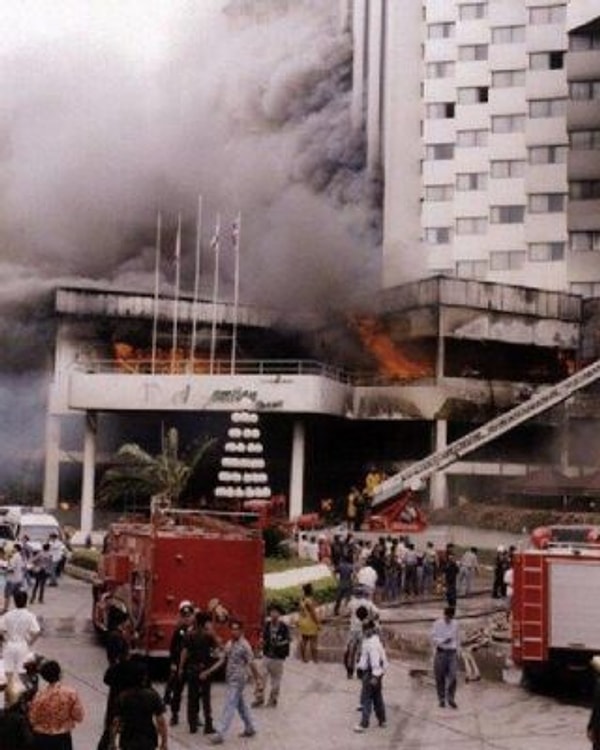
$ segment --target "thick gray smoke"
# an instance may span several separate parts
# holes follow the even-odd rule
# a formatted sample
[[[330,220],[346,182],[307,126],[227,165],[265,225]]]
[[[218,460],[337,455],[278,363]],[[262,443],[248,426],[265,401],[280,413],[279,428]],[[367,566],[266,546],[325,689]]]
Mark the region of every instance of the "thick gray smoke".
[[[44,410],[43,379],[31,380],[31,371],[42,371],[53,351],[51,291],[57,282],[72,278],[112,282],[151,291],[153,277],[155,216],[160,208],[166,220],[165,254],[172,245],[177,212],[184,212],[183,287],[191,290],[195,211],[198,193],[204,198],[205,289],[210,285],[209,239],[217,210],[222,213],[224,273],[231,275],[231,244],[228,227],[239,209],[242,213],[242,298],[246,301],[315,310],[365,291],[375,279],[379,216],[375,192],[365,174],[363,135],[352,130],[349,116],[351,41],[339,28],[339,0],[170,0],[166,42],[153,60],[143,45],[133,51],[97,35],[82,33],[82,21],[71,24],[69,14],[84,13],[92,29],[95,10],[107,8],[103,0],[57,0],[55,33],[0,49],[0,91],[4,116],[0,125],[0,336],[4,346],[0,378],[0,413],[7,428],[0,458],[6,466],[17,447],[34,444],[30,434]],[[16,6],[0,11],[17,14],[10,21],[21,29],[36,25],[35,3],[23,2],[21,15]],[[132,0],[118,6],[124,23],[136,24]],[[135,6],[150,18],[156,3]],[[164,266],[164,283],[172,282],[172,271]],[[20,420],[11,418],[17,403]]]

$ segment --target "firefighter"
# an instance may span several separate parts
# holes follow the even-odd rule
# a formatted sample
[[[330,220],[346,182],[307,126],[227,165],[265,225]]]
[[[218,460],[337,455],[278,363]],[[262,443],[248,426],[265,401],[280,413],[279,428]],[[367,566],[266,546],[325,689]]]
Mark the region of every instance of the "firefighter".
[[[180,661],[185,639],[189,633],[193,630],[195,622],[195,608],[191,601],[183,600],[179,605],[179,620],[173,632],[170,645],[170,672],[165,691],[164,701],[166,705],[170,705],[171,711],[170,726],[177,726],[182,694],[186,679],[185,674],[179,672]]]

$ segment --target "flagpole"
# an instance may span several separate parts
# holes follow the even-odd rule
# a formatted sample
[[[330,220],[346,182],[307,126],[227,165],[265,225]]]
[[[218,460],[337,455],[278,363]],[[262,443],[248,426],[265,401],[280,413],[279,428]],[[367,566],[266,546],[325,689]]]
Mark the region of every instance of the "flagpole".
[[[195,265],[194,288],[192,308],[192,329],[190,349],[191,372],[194,373],[195,369],[195,354],[197,331],[197,309],[199,293],[201,258],[201,239],[202,217],[202,196],[198,195],[198,206],[196,232]]]
[[[220,214],[217,214],[214,234],[211,244],[214,251],[214,272],[213,287],[212,310],[211,344],[210,349],[210,374],[214,374],[216,348],[217,330],[218,299],[219,291],[220,237]]]
[[[238,327],[239,294],[240,272],[240,249],[241,227],[241,210],[235,219],[233,227],[234,255],[234,288],[233,311],[232,339],[231,348],[231,374],[235,374],[236,364],[236,358]]]
[[[171,363],[171,375],[175,370],[176,356],[178,340],[178,312],[179,302],[180,280],[181,237],[181,213],[179,213],[178,218],[177,233],[175,247],[175,289],[173,305],[173,321],[172,340]]]
[[[162,217],[160,211],[157,214],[157,223],[155,253],[155,275],[154,294],[153,317],[152,342],[151,367],[151,374],[154,375],[156,371],[157,342],[158,334],[159,281],[161,250]]]

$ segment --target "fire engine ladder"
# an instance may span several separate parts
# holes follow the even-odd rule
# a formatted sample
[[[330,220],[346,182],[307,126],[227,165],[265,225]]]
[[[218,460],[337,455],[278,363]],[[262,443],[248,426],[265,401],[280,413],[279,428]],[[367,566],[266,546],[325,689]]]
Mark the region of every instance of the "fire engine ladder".
[[[474,450],[507,432],[531,418],[547,410],[565,400],[574,393],[592,383],[600,377],[600,359],[554,385],[546,388],[531,396],[526,402],[522,403],[493,419],[442,449],[412,464],[381,483],[374,491],[373,508],[400,493],[403,489],[419,483]]]
[[[523,561],[523,567],[521,571],[521,646],[523,659],[536,661],[543,660],[545,647],[544,618],[544,559],[542,555],[527,555]]]

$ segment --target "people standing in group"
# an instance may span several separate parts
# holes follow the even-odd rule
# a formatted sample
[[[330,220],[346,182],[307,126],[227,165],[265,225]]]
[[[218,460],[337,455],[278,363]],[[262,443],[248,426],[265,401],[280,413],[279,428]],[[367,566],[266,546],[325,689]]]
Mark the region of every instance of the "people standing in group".
[[[456,710],[457,706],[455,699],[457,680],[458,654],[460,643],[459,627],[455,617],[455,609],[448,605],[444,610],[443,615],[434,622],[431,633],[431,640],[435,650],[434,659],[434,672],[437,694],[440,707],[450,706]]]
[[[453,551],[447,550],[443,572],[444,576],[445,594],[447,604],[449,608],[455,608],[457,600],[457,583],[459,571],[459,567],[456,561]]]
[[[118,696],[113,724],[113,737],[118,735],[119,739],[118,747],[123,750],[168,750],[168,734],[164,703],[155,689],[150,686],[146,666],[141,660],[131,659],[128,663],[122,684],[123,688]]]
[[[0,632],[4,636],[3,659],[7,683],[23,671],[24,662],[29,655],[33,644],[42,632],[37,618],[27,607],[27,592],[20,589],[13,594],[15,608],[6,613],[0,617]]]
[[[58,579],[62,572],[66,558],[66,547],[62,541],[59,538],[57,533],[54,532],[49,535],[49,547],[52,563],[50,573],[50,577],[49,586],[58,586]]]
[[[211,697],[211,688],[213,676],[224,663],[224,659],[219,641],[215,633],[213,620],[209,614],[204,612],[197,612],[195,618],[195,627],[188,631],[183,642],[178,670],[178,678],[181,683],[187,683],[188,694],[187,707],[187,715],[190,733],[196,733],[201,723],[199,718],[200,700],[202,703],[204,734],[214,734]]]
[[[13,551],[8,561],[6,575],[6,581],[4,591],[4,604],[3,611],[7,612],[14,593],[25,588],[25,583],[26,563],[22,553],[22,545],[18,542],[14,544]]]
[[[40,604],[44,603],[44,595],[46,582],[51,573],[52,565],[52,560],[49,543],[44,543],[41,549],[33,552],[30,559],[31,573],[33,581],[33,587],[31,593],[30,603],[35,603],[36,595]]]
[[[337,588],[334,609],[334,615],[339,615],[342,602],[347,606],[352,595],[352,591],[354,575],[354,565],[353,560],[342,555],[334,571],[337,578]]]
[[[260,688],[257,688],[256,697],[252,707],[264,706],[266,689],[269,682],[270,690],[266,705],[270,707],[276,707],[278,703],[285,662],[290,652],[291,637],[289,627],[282,619],[283,610],[276,603],[269,606],[269,615],[262,634],[262,647],[263,655]]]
[[[492,593],[492,597],[502,599],[506,598],[506,587],[504,581],[504,575],[506,571],[510,566],[508,553],[505,547],[500,544],[497,549],[494,565],[494,569]]]
[[[169,656],[170,672],[165,691],[164,703],[170,706],[171,712],[170,725],[174,726],[178,725],[182,693],[186,682],[186,673],[180,669],[180,662],[185,640],[195,627],[195,609],[193,603],[188,600],[182,600],[178,608],[179,619],[175,627],[171,638]],[[194,724],[197,731],[197,722],[190,721],[190,730]]]
[[[84,717],[84,710],[77,692],[71,687],[65,685],[61,680],[61,669],[59,663],[50,659],[42,664],[39,671],[42,678],[48,683],[46,687],[40,689],[32,701],[29,711],[29,717],[34,735],[34,744],[35,750],[72,750],[73,745],[71,733],[77,724],[82,722]]]
[[[244,695],[244,691],[248,678],[248,672],[250,671],[256,683],[260,685],[262,681],[254,660],[254,655],[250,645],[244,636],[242,622],[233,619],[230,623],[231,638],[225,646],[226,668],[225,680],[226,684],[225,702],[221,716],[215,727],[216,731],[211,740],[211,744],[222,744],[236,712],[242,720],[244,729],[240,736],[248,738],[252,737],[257,733],[253,718]]]
[[[318,662],[318,637],[321,625],[313,597],[313,589],[312,584],[308,583],[303,585],[302,590],[303,594],[300,602],[298,623],[298,627],[300,635],[300,652],[302,660],[305,662],[311,661]]]
[[[470,596],[473,589],[474,580],[479,571],[478,551],[476,547],[471,547],[464,552],[461,558],[459,566],[459,572],[457,584],[457,588],[461,595]]]
[[[383,696],[383,677],[389,664],[386,653],[377,630],[377,624],[372,620],[366,620],[363,625],[363,634],[360,655],[357,666],[357,670],[361,680],[361,720],[354,728],[354,732],[363,732],[369,727],[370,717],[373,709],[380,727],[386,727],[386,711]]]

